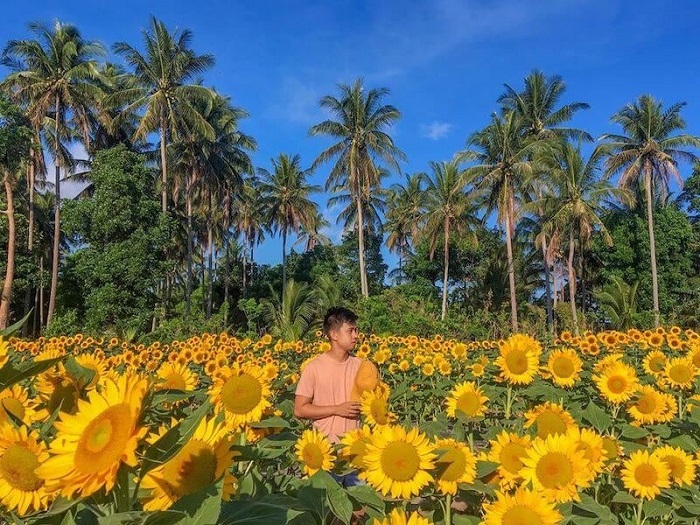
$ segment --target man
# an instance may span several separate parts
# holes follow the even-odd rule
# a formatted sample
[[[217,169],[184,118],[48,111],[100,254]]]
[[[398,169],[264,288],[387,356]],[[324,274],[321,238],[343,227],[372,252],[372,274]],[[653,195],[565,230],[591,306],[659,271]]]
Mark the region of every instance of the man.
[[[303,370],[296,390],[294,413],[296,417],[312,420],[315,428],[328,437],[331,443],[338,443],[343,434],[359,427],[360,403],[350,400],[350,395],[358,369],[362,360],[350,354],[358,339],[357,315],[349,309],[341,307],[331,307],[324,317],[323,330],[331,345],[330,350],[312,359]]]

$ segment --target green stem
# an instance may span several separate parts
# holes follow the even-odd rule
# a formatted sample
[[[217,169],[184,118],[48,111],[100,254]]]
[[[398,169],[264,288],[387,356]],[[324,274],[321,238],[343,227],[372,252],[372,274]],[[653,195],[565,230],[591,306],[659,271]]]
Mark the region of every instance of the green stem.
[[[507,395],[506,399],[504,415],[505,419],[509,419],[511,414],[512,400],[512,386],[508,384],[507,389]]]
[[[643,517],[643,506],[644,500],[640,498],[640,501],[638,505],[636,510],[635,515],[636,520],[635,521],[636,525],[642,525],[644,521]]]
[[[678,416],[679,420],[684,418],[683,401],[683,391],[682,388],[679,392],[678,397]]]
[[[452,501],[452,495],[447,493],[446,497],[445,506],[445,525],[451,525],[452,523],[452,513],[451,509]]]

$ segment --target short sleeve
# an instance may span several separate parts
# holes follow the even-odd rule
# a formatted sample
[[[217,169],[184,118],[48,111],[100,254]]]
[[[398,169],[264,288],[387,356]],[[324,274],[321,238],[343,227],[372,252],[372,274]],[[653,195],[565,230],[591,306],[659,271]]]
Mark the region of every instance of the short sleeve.
[[[315,389],[315,378],[314,367],[309,364],[304,369],[301,374],[296,390],[296,395],[300,395],[306,397],[313,398]]]

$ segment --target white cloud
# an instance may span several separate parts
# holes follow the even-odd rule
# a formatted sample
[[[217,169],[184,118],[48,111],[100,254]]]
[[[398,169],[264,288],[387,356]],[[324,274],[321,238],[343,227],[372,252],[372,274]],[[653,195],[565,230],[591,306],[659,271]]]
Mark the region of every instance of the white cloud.
[[[454,128],[453,124],[446,122],[433,121],[433,122],[427,125],[420,125],[421,135],[426,138],[433,140],[439,140],[445,138],[450,132]]]
[[[318,103],[323,94],[320,89],[311,84],[303,82],[296,78],[288,78],[283,81],[281,86],[280,101],[272,106],[269,113],[275,118],[287,120],[297,124],[308,125],[312,125],[317,123],[323,119],[323,113]]]

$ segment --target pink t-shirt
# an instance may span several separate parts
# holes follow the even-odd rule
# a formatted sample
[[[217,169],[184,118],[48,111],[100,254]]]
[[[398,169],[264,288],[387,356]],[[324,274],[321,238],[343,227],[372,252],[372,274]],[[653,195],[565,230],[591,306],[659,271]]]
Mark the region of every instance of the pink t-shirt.
[[[350,400],[350,394],[362,359],[351,355],[343,362],[338,362],[324,353],[311,360],[302,371],[295,394],[312,398],[312,404],[319,406],[339,405]],[[346,418],[338,416],[332,416],[312,421],[314,427],[330,438],[331,443],[337,443],[341,435],[359,427],[359,420]]]

